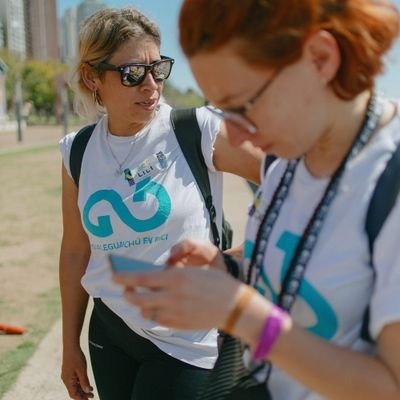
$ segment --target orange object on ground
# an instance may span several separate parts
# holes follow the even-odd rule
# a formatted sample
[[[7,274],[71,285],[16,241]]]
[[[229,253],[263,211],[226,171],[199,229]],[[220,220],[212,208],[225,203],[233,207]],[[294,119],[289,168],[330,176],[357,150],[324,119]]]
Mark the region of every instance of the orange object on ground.
[[[20,326],[16,326],[7,324],[4,324],[0,323],[0,333],[13,334],[21,334],[25,333],[25,328]]]

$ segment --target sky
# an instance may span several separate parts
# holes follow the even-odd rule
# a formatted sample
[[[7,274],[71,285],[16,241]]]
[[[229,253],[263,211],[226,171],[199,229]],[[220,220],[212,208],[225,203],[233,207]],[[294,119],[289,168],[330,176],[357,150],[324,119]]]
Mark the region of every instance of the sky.
[[[181,90],[185,90],[190,88],[200,92],[189,66],[179,46],[177,23],[179,11],[182,0],[103,0],[109,7],[115,7],[134,6],[156,22],[160,28],[162,35],[162,39],[161,54],[169,56],[176,60],[172,73],[169,79],[173,85]],[[377,83],[378,89],[389,97],[400,97],[400,39],[386,57],[386,69],[384,74],[378,78]],[[57,0],[58,11],[58,15],[62,16],[66,8],[73,6],[77,6],[82,0]],[[400,0],[391,1],[400,9]]]

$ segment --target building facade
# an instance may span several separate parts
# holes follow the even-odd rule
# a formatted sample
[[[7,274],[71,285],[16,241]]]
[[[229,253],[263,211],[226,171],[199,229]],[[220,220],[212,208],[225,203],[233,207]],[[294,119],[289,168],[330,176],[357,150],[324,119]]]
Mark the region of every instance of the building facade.
[[[33,59],[40,60],[46,60],[51,59],[59,62],[60,56],[58,34],[58,26],[56,0],[24,0],[24,6],[26,26],[26,48],[27,56]]]
[[[61,57],[63,62],[71,66],[75,64],[76,60],[78,40],[77,19],[77,7],[72,7],[67,9],[66,9],[61,21],[61,36],[60,34],[61,42]]]
[[[106,7],[106,5],[103,1],[99,0],[84,0],[78,5],[77,12],[77,26],[78,32],[80,28],[85,19],[97,11],[101,9]]]
[[[24,0],[0,0],[0,15],[2,30],[2,39],[4,46],[11,52],[22,58],[26,58],[26,37],[24,11]]]

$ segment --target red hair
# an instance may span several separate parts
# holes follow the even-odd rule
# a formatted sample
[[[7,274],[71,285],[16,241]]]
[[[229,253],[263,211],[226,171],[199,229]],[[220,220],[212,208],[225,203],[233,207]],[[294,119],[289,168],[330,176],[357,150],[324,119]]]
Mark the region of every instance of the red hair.
[[[364,90],[373,88],[375,76],[383,71],[383,55],[391,46],[399,31],[399,14],[395,7],[385,0],[234,0],[184,0],[179,16],[180,41],[183,51],[189,58],[202,51],[212,52],[235,38],[238,44],[237,51],[251,66],[267,66],[278,69],[297,61],[302,55],[303,43],[310,33],[320,30],[326,30],[336,38],[341,54],[341,65],[331,85],[337,96],[343,99],[351,99]]]

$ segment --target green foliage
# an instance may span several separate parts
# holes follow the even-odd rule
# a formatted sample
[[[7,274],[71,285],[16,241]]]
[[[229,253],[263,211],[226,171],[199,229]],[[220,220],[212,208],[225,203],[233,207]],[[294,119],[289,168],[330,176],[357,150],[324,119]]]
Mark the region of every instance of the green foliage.
[[[57,78],[65,69],[61,65],[51,61],[46,62],[33,60],[27,60],[24,67],[22,74],[23,89],[24,95],[24,100],[31,102],[35,110],[39,112],[39,114],[49,116],[53,114],[57,96],[56,91],[56,82]]]
[[[194,107],[202,106],[204,103],[204,99],[192,89],[189,89],[184,92],[180,91],[169,83],[165,82],[163,93],[167,103],[173,107],[179,108]]]
[[[68,69],[65,65],[57,63],[53,61],[25,60],[18,59],[16,56],[5,50],[1,50],[0,56],[8,67],[6,78],[6,86],[7,106],[8,110],[13,111],[15,104],[15,88],[16,82],[19,78],[22,83],[23,101],[31,103],[33,107],[33,111],[39,115],[47,117],[54,115],[57,102],[57,82],[62,82],[64,73]]]

